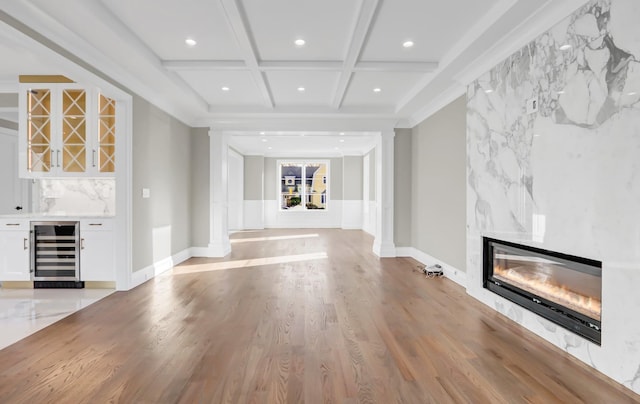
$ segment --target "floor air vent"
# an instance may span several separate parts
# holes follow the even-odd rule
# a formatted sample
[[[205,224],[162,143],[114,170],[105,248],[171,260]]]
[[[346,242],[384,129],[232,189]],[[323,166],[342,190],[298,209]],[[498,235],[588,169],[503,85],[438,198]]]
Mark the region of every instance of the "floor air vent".
[[[34,289],[44,289],[48,288],[55,289],[80,289],[85,288],[84,281],[34,281]]]

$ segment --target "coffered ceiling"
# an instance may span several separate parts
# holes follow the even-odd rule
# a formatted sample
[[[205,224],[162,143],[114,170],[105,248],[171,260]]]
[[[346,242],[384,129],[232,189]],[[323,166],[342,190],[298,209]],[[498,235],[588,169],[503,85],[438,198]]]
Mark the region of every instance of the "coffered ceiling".
[[[263,122],[271,119],[388,121],[392,127],[411,127],[462,93],[478,69],[486,69],[585,2],[580,0],[183,0],[0,0],[4,32],[18,31],[47,46],[51,41],[99,72],[149,100],[190,125],[242,122]],[[31,73],[56,74],[55,67],[12,46],[8,36],[0,46],[0,50],[13,60],[0,66],[0,81],[17,80],[17,74]],[[188,39],[195,40],[195,46],[184,43]],[[304,45],[296,45],[295,40],[304,40]]]

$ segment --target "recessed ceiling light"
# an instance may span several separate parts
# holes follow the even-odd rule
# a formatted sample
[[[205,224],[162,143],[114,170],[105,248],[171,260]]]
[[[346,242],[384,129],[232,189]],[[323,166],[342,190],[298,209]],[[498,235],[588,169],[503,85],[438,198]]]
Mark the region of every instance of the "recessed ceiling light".
[[[344,139],[340,139],[340,140],[338,141],[342,143],[346,141]]]
[[[488,94],[493,92],[495,90],[491,89],[487,89],[483,91]]]
[[[381,88],[375,88],[374,87],[373,92],[378,93],[382,92],[381,91]]]
[[[268,150],[271,150],[273,148],[270,146],[269,145]]]
[[[262,142],[267,142],[267,140],[268,139],[264,138],[260,140],[262,140]]]
[[[184,43],[190,47],[191,47],[195,46],[197,43],[194,39],[190,38],[186,38]]]
[[[302,92],[306,91],[305,90],[305,87],[299,87],[298,86],[297,91]]]
[[[339,147],[334,147],[335,150],[339,150]]]
[[[571,49],[572,47],[572,45],[568,44],[564,44],[560,46],[559,49],[563,51],[566,50]]]
[[[340,136],[344,136],[344,132],[340,132],[339,134]]]
[[[265,132],[260,132],[260,135],[265,135]]]
[[[410,48],[414,46],[414,42],[410,40],[406,40],[408,41],[403,42],[402,46],[405,48]]]
[[[632,96],[637,94],[637,92],[633,91],[627,93],[628,96]]]
[[[306,43],[307,42],[303,39],[296,39],[294,42],[294,43],[296,46],[301,47],[305,45]]]
[[[564,90],[561,90],[557,91],[557,94],[563,94],[566,92]]]
[[[221,90],[226,92],[231,90],[230,89],[230,88],[226,86],[222,86],[224,87],[221,87]]]

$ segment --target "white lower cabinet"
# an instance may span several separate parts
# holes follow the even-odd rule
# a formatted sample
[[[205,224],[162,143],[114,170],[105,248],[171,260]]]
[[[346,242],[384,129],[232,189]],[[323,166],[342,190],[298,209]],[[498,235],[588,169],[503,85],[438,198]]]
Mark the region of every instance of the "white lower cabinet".
[[[12,220],[0,219],[0,280],[11,281],[27,281],[31,280],[30,267],[30,239],[29,232],[30,228],[29,221],[25,220]]]
[[[80,281],[115,281],[114,238],[111,219],[88,220],[82,219],[80,225]]]

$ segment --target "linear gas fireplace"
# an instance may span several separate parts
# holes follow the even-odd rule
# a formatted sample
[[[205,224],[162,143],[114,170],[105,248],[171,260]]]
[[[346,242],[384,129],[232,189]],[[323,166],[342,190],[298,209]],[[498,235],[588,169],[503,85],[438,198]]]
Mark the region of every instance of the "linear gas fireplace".
[[[551,251],[483,237],[483,271],[484,287],[525,308],[599,345],[601,341],[601,262]]]

